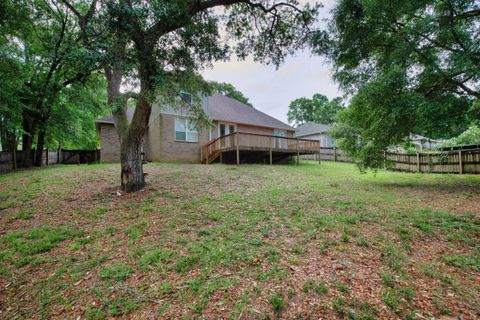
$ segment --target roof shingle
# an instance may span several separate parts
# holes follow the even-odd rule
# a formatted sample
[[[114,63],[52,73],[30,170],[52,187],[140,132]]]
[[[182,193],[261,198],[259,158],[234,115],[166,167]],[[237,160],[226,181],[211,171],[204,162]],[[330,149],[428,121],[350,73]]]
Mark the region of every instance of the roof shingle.
[[[209,103],[208,105],[209,115],[210,119],[220,121],[230,122],[250,125],[273,128],[275,129],[294,130],[294,128],[260,111],[234,99],[226,96],[220,93],[216,93],[208,98]]]
[[[243,103],[219,93],[216,93],[208,98],[208,108],[209,118],[212,120],[229,122],[257,126],[266,127],[275,129],[294,130],[294,128],[266,114]],[[108,115],[96,121],[99,123],[113,123],[113,115]],[[130,121],[133,116],[134,108],[129,108],[127,111],[127,116]]]

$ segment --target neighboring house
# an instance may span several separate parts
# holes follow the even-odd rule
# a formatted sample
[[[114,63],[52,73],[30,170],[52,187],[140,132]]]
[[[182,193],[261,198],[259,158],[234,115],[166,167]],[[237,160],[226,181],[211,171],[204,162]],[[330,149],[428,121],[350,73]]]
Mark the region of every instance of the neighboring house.
[[[416,152],[429,151],[434,149],[443,141],[439,140],[436,140],[416,134],[410,134],[406,140],[406,142],[410,143],[413,147],[415,147]],[[405,147],[401,145],[395,145],[397,146],[392,146],[388,148],[388,151],[395,152],[404,153],[408,153],[409,151],[405,149]]]
[[[143,145],[144,159],[150,161],[209,162],[221,160],[224,152],[224,161],[228,158],[235,159],[235,151],[237,162],[240,162],[239,150],[257,151],[256,157],[262,156],[261,161],[265,161],[266,151],[270,150],[270,154],[278,152],[272,156],[287,155],[298,154],[298,140],[293,138],[294,134],[294,128],[260,111],[219,93],[210,96],[202,98],[202,106],[214,125],[212,128],[198,130],[193,127],[191,118],[186,110],[176,110],[170,107],[161,108],[155,103],[153,107]],[[101,145],[101,162],[117,162],[120,158],[120,150],[118,137],[115,130],[112,116],[108,116],[96,121],[96,123]],[[133,115],[133,109],[129,109],[127,115],[130,120]],[[247,151],[242,154],[242,162],[246,162],[247,156]],[[302,152],[311,145],[300,146]],[[297,143],[296,150],[293,142]],[[259,144],[261,139],[265,140]]]
[[[415,147],[417,151],[430,150],[435,149],[440,142],[440,141],[432,139],[416,134],[410,134],[409,136],[409,140]]]
[[[306,123],[299,126],[295,129],[295,136],[298,138],[313,140],[319,141],[322,148],[329,148],[335,146],[334,140],[328,133],[330,126],[325,124],[315,123]]]

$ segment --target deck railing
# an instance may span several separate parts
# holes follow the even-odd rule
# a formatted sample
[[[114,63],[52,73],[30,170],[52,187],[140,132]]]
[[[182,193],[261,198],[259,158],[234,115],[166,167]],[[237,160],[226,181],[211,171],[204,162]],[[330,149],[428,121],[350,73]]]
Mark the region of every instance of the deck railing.
[[[209,163],[215,160],[219,156],[221,152],[237,150],[237,158],[240,150],[261,151],[272,152],[287,152],[300,154],[311,153],[318,153],[320,149],[320,144],[318,140],[312,140],[270,135],[252,133],[236,132],[216,138],[210,141],[201,148],[202,162]]]

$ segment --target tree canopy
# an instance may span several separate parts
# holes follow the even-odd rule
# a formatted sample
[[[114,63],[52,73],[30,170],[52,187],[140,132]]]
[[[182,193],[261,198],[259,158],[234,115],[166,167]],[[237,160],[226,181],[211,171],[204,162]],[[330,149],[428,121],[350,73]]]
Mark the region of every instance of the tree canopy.
[[[334,63],[335,77],[343,90],[351,96],[351,105],[342,114],[336,133],[337,143],[368,167],[382,166],[381,151],[393,144],[399,143],[412,132],[436,138],[448,138],[464,131],[472,120],[479,118],[480,76],[480,3],[470,0],[383,1],[341,0],[334,10],[329,33],[318,33],[314,40],[319,53],[327,54]]]
[[[313,122],[325,124],[331,124],[335,121],[337,113],[343,109],[342,99],[338,97],[330,100],[325,96],[320,94],[314,94],[311,99],[305,98],[299,98],[291,102],[289,106],[288,117],[288,122],[297,125],[303,124],[309,122]]]
[[[249,100],[243,93],[236,89],[233,85],[229,83],[223,82],[210,81],[209,83],[210,89],[214,92],[219,92],[229,97],[237,100],[251,107],[253,107],[253,106],[249,101]]]

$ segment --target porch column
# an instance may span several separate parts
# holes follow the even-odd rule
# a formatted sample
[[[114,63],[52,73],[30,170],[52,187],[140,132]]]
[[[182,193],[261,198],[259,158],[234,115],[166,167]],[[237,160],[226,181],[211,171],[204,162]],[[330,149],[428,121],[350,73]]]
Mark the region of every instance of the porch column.
[[[236,152],[237,165],[241,164],[240,163],[240,158],[239,143],[239,139],[238,132],[236,132],[235,135]]]
[[[269,157],[270,165],[274,164],[273,163],[272,150],[272,137],[269,137]]]
[[[299,142],[297,137],[296,142],[297,155],[296,164],[299,165]]]

